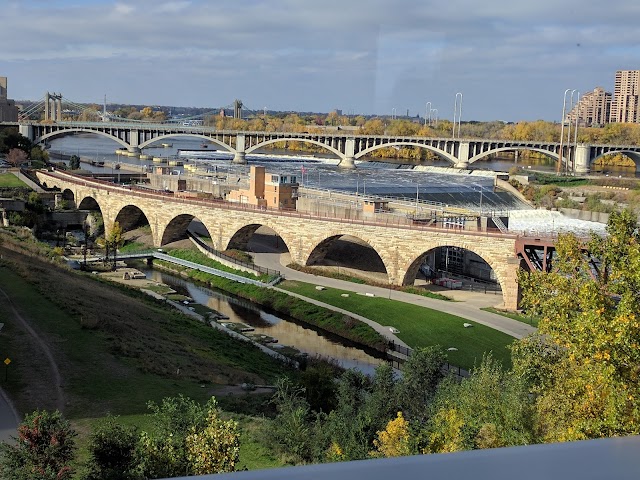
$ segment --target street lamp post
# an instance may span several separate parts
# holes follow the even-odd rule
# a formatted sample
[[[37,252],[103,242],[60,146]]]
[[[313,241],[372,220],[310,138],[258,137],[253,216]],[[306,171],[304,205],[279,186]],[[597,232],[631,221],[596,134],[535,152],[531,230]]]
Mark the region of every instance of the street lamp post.
[[[569,165],[571,158],[571,133],[572,121],[570,117],[569,120],[566,144],[567,142],[567,159],[565,163],[565,169],[564,167],[565,174],[568,174]],[[579,100],[580,94],[577,90],[573,89],[571,92],[569,114],[573,111],[574,108],[577,104]],[[574,96],[577,92],[577,99],[574,103]]]
[[[416,183],[416,196],[415,215],[416,220],[418,217],[418,212],[419,194],[419,183]]]
[[[436,129],[438,125],[438,109],[435,109],[435,108],[430,111],[435,113],[435,120],[434,125]]]
[[[425,125],[431,125],[431,113],[432,109],[431,108],[432,104],[431,102],[427,102],[425,106]]]
[[[579,114],[578,116],[579,108],[576,112],[575,124],[574,133],[574,153],[572,163],[572,171],[575,171],[575,159],[577,152],[577,138],[578,128]],[[578,95],[578,103],[580,98],[579,93]]]
[[[461,92],[457,92],[455,97],[454,108],[453,127],[452,138],[456,139],[456,119],[457,117],[458,131],[458,139],[460,136],[460,124],[462,109],[462,105],[463,95]]]
[[[564,138],[564,127],[566,112],[566,107],[567,95],[570,91],[572,96],[575,90],[569,89],[565,90],[563,98],[563,105],[561,121],[561,130],[559,150],[559,156],[557,169],[557,173],[560,173],[564,156],[563,140]]]

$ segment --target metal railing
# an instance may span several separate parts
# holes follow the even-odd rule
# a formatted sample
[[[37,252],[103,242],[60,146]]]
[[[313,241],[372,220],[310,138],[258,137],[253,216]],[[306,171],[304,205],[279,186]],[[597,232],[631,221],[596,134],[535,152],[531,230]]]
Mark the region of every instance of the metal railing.
[[[386,360],[393,368],[400,369],[411,355],[412,355],[415,349],[401,345],[396,344],[395,342],[391,341],[389,345],[389,350],[404,355],[407,359],[403,359],[396,357],[390,357]],[[470,372],[458,366],[445,362],[441,368],[442,372],[446,374],[452,374],[460,378],[466,378],[470,376]]]
[[[281,275],[279,271],[260,266],[253,263],[244,262],[233,257],[225,254],[215,249],[202,240],[199,236],[188,230],[187,231],[187,235],[201,247],[214,256],[226,261],[255,271],[270,277],[280,277]]]
[[[394,228],[404,230],[455,233],[459,235],[494,237],[515,239],[520,236],[510,233],[503,233],[498,229],[489,228],[485,229],[455,229],[432,226],[425,226],[418,223],[406,223],[406,219],[392,221],[394,218],[385,218],[385,221],[378,221],[370,219],[360,219],[344,218],[340,216],[327,214],[316,214],[299,212],[293,209],[281,209],[270,207],[261,207],[244,203],[233,203],[220,199],[199,199],[175,197],[173,192],[151,191],[134,186],[119,186],[107,181],[94,179],[88,180],[68,173],[64,173],[53,170],[40,173],[74,184],[87,187],[99,187],[104,190],[116,193],[150,199],[156,199],[176,203],[224,209],[224,210],[253,212],[264,215],[283,216],[293,218],[314,220],[353,225]]]

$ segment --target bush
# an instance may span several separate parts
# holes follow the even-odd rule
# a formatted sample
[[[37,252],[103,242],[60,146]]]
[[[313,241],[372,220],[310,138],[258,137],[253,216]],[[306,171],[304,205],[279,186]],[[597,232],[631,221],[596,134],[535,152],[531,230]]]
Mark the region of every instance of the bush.
[[[1,447],[2,455],[1,472],[3,478],[17,480],[53,479],[62,480],[71,478],[73,471],[70,465],[74,457],[76,432],[71,428],[70,424],[59,411],[51,412],[37,410],[28,414],[18,428],[18,436],[13,444],[2,443]]]
[[[118,424],[116,417],[108,417],[103,423],[98,426],[91,436],[89,448],[91,459],[89,463],[89,473],[85,479],[90,480],[132,480],[141,478],[137,470],[137,463],[136,452],[138,441],[138,434],[135,427],[128,427]]]

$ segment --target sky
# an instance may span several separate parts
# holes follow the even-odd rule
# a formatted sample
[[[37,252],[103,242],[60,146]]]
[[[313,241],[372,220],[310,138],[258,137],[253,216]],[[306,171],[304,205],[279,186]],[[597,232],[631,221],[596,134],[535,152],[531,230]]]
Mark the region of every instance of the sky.
[[[613,92],[615,70],[640,70],[640,37],[636,32],[640,14],[639,0],[586,1],[582,0],[126,0],[0,0],[0,76],[8,77],[8,97],[18,100],[40,100],[46,91],[59,93],[77,103],[102,103],[105,94],[109,103],[206,107],[229,106],[237,97],[250,109],[263,110],[328,112],[340,108],[344,114],[425,115],[428,101],[439,118],[453,119],[456,93],[463,93],[461,121],[561,120],[564,91],[569,88],[584,92],[599,86]]]

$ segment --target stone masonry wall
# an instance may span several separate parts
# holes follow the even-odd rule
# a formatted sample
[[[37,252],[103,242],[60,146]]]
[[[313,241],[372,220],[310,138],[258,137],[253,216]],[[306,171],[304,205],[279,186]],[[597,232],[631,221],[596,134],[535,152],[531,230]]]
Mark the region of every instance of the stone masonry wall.
[[[90,182],[80,185],[46,176],[43,180],[50,186],[56,185],[62,189],[67,188],[73,192],[77,204],[86,197],[93,197],[101,208],[107,232],[118,218],[118,214],[127,206],[134,205],[143,212],[150,224],[155,246],[160,247],[166,229],[178,217],[192,216],[198,218],[209,231],[215,248],[224,251],[237,231],[248,225],[265,225],[278,233],[287,246],[294,262],[305,265],[313,250],[324,240],[332,236],[349,235],[362,239],[377,251],[385,265],[390,284],[404,284],[408,272],[412,275],[417,267],[417,262],[427,251],[440,246],[460,247],[474,252],[484,259],[494,271],[502,288],[505,309],[516,309],[518,298],[517,272],[519,263],[515,255],[515,237],[477,232],[463,232],[452,230],[423,230],[362,224],[311,218],[296,214],[286,215],[281,212],[250,210],[239,210],[239,205],[220,204],[220,207],[196,203],[187,199],[161,198],[141,194],[119,187],[91,186]]]

